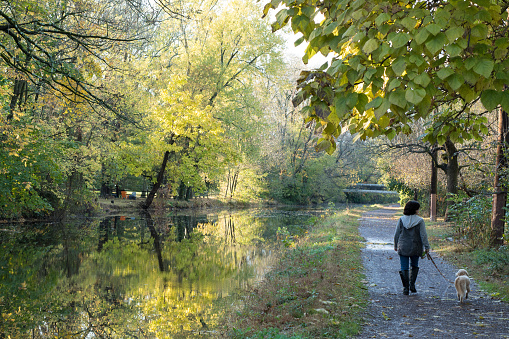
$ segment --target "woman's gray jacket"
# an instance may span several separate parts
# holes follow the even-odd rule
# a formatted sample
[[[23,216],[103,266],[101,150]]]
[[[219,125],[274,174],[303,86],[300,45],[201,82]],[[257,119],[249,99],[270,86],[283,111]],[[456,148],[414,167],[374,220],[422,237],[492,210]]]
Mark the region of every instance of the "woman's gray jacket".
[[[399,219],[394,236],[394,249],[397,250],[398,254],[404,256],[420,256],[423,254],[423,250],[429,250],[429,246],[424,220],[417,215],[404,215]]]

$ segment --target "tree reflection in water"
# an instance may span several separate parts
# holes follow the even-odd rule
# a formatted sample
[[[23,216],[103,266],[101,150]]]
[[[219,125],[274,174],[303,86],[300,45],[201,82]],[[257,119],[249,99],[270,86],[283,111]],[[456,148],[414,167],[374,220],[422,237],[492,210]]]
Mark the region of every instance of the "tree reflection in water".
[[[274,211],[245,211],[206,215],[153,217],[149,214],[133,217],[114,216],[101,220],[85,220],[54,224],[13,225],[4,227],[0,232],[0,307],[1,311],[0,338],[91,338],[95,337],[112,338],[214,337],[217,324],[224,310],[218,301],[235,293],[236,289],[245,287],[261,278],[270,267],[276,245],[275,238],[278,227],[284,226],[292,232],[302,232],[308,225],[312,214]]]

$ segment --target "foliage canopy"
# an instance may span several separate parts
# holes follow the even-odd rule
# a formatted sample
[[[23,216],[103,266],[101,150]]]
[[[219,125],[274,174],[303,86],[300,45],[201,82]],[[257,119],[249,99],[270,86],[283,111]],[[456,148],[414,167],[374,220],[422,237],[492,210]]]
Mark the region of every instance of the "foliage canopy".
[[[383,135],[392,138],[400,132],[407,133],[411,131],[410,122],[427,117],[436,109],[445,104],[458,106],[457,113],[427,136],[427,141],[443,143],[447,137],[457,140],[481,138],[486,120],[470,113],[470,107],[480,99],[488,111],[500,105],[509,111],[509,93],[503,90],[509,83],[507,3],[503,1],[478,0],[470,2],[462,0],[444,1],[415,1],[351,0],[318,2],[311,0],[273,0],[264,7],[265,15],[271,9],[278,9],[273,29],[277,30],[291,22],[292,31],[303,34],[296,44],[308,41],[304,62],[319,52],[325,55],[333,54],[329,64],[324,64],[319,70],[303,72],[298,82],[299,91],[294,100],[294,105],[309,100],[305,110],[310,117],[321,124],[323,137],[318,143],[318,150],[334,151],[334,140],[345,127],[363,139]],[[463,113],[469,120],[469,128],[459,133],[453,120]]]

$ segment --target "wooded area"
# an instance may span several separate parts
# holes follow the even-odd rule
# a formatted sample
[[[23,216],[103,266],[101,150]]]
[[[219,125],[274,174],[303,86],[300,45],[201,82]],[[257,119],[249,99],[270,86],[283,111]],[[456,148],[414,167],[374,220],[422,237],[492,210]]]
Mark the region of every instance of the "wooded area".
[[[430,193],[437,192],[437,213],[478,228],[460,231],[490,233],[487,242],[496,247],[504,243],[507,176],[506,145],[509,77],[507,1],[495,0],[431,2],[421,1],[349,1],[273,0],[269,4],[237,0],[177,1],[3,1],[0,7],[0,62],[2,66],[0,97],[2,101],[0,202],[2,218],[47,218],[94,210],[98,196],[108,197],[122,189],[150,192],[145,204],[146,209],[160,188],[172,199],[189,199],[198,193],[242,202],[273,201],[296,204],[345,203],[344,189],[356,183],[383,184],[390,190],[399,191],[402,202],[414,197],[429,206]],[[286,45],[290,29],[302,36],[296,43],[309,42],[302,60],[306,63],[318,52],[330,58],[320,69],[311,69],[289,55]],[[474,216],[472,206],[482,202]]]

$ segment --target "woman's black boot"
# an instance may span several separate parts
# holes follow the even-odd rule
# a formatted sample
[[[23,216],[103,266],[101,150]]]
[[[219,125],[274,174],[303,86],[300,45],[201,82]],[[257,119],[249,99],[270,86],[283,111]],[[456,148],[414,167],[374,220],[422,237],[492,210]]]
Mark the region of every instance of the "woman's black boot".
[[[404,287],[403,292],[404,295],[409,295],[409,283],[410,285],[409,276],[409,270],[401,270],[403,271],[399,271],[402,282]]]
[[[411,292],[415,293],[417,292],[416,289],[415,284],[417,276],[419,271],[419,267],[411,267],[410,274],[410,279],[409,288]]]

